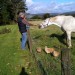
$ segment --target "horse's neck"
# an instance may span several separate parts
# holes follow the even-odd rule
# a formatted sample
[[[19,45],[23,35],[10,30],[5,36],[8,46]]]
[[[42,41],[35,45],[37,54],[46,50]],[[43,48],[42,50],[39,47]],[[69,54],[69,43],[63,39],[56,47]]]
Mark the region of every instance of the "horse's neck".
[[[57,22],[54,22],[51,24],[48,25],[55,25],[61,28],[61,24]]]
[[[63,27],[62,26],[64,22],[64,17],[57,17],[57,19],[53,22],[51,23],[59,27]]]

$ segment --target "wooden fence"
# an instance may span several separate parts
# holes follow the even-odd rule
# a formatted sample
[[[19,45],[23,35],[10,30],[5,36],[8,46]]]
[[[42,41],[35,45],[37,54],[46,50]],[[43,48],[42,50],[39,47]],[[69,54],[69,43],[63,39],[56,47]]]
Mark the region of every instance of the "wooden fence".
[[[61,52],[61,75],[71,75],[71,60],[70,57],[71,59],[70,54],[70,49],[66,48],[63,48]]]

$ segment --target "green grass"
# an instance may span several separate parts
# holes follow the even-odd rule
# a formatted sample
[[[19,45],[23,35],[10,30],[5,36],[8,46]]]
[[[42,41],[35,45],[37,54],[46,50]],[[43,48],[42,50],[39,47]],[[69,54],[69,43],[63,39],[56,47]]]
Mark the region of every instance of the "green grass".
[[[31,33],[32,40],[33,46],[33,52],[32,54],[30,53],[28,47],[26,51],[22,51],[20,47],[20,37],[21,37],[19,32],[18,29],[17,25],[12,25],[8,26],[1,26],[0,29],[4,28],[5,27],[9,28],[10,30],[11,28],[11,32],[9,33],[4,34],[0,34],[0,75],[20,75],[20,74],[22,70],[22,68],[26,69],[24,70],[27,74],[28,72],[28,75],[61,75],[61,69],[60,56],[57,58],[55,58],[49,54],[47,54],[44,52],[44,48],[45,46],[52,47],[58,47],[54,49],[58,50],[56,51],[61,51],[62,48],[66,48],[66,45],[62,43],[64,41],[65,43],[65,38],[64,40],[61,36],[63,33],[59,28],[55,26],[51,26],[47,28],[43,29],[39,29],[36,27],[31,27],[30,31]],[[74,75],[75,67],[75,41],[74,36],[75,38],[75,34],[72,34],[72,40],[73,48],[71,50],[71,61],[72,61],[71,65],[72,71],[72,75]],[[42,52],[41,53],[37,53],[36,49],[37,47],[41,47],[42,48]]]
[[[40,74],[39,73],[37,66],[34,61],[34,60],[31,56],[31,52],[30,54],[29,50],[25,51],[22,51],[20,47],[20,37],[21,37],[19,32],[18,29],[17,25],[11,26],[13,25],[9,26],[6,26],[7,27],[11,29],[11,33],[5,34],[1,34],[0,37],[0,44],[1,42],[0,47],[0,75],[19,75],[22,69],[22,67],[24,67],[27,73],[31,75],[35,75],[36,72],[36,75]],[[4,26],[2,27],[0,27],[0,29],[4,27]]]
[[[60,58],[61,58],[59,55],[59,58],[55,58],[50,55],[51,54],[47,54],[44,52],[44,48],[45,46],[52,47],[57,47],[55,48],[57,51],[61,51],[62,48],[67,48],[67,46],[63,43],[66,43],[65,37],[64,39],[61,35],[63,34],[63,33],[60,28],[59,28],[56,26],[52,26],[48,27],[44,29],[38,29],[37,27],[35,28],[31,28],[31,32],[33,43],[33,52],[34,50],[33,54],[34,52],[37,60],[38,61],[39,61],[41,65],[40,68],[41,68],[41,72],[42,70],[45,74],[42,75],[61,75],[61,67]],[[75,35],[73,32],[72,34],[72,42],[73,46],[71,50],[71,67],[72,75],[74,75],[75,71],[74,73],[75,69],[75,65],[74,67],[75,59],[75,54],[74,56],[75,52],[75,49],[74,51],[75,47],[75,37],[74,39]],[[37,47],[41,47],[43,49],[41,53],[37,53],[36,50]]]

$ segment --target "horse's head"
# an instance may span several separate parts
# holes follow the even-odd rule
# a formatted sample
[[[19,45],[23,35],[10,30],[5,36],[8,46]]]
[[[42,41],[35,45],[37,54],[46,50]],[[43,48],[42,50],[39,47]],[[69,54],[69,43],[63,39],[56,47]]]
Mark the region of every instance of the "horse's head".
[[[39,26],[39,28],[44,28],[48,26],[49,18],[48,18],[42,22]]]
[[[53,24],[58,26],[61,27],[57,22],[57,17],[50,17],[52,18],[48,18],[42,22],[39,26],[39,28],[44,28]]]
[[[39,26],[39,28],[44,28],[48,26],[53,24],[52,20],[51,22],[50,19],[50,18],[48,18],[42,22]]]

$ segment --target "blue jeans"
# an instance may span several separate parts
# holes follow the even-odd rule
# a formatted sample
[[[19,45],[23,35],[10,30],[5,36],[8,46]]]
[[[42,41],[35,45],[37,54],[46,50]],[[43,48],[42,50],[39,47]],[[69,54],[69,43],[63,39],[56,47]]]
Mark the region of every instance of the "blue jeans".
[[[26,45],[27,39],[27,32],[23,32],[25,33],[22,33],[22,40],[21,45],[22,49],[26,49]]]

